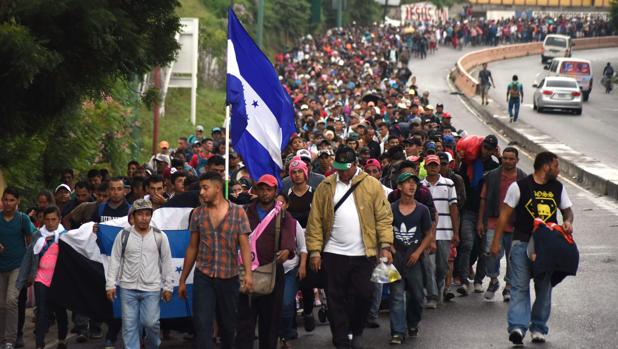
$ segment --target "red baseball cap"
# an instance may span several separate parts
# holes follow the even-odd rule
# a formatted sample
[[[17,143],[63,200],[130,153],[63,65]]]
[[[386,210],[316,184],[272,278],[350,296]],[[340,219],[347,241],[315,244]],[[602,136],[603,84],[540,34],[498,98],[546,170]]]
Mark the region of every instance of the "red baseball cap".
[[[436,155],[429,155],[425,157],[425,165],[430,165],[428,164],[434,163],[438,165],[442,164],[440,162],[440,161],[439,157]]]
[[[265,184],[271,187],[278,187],[278,183],[277,179],[273,176],[269,174],[266,174],[261,176],[255,185],[256,186],[261,184]]]
[[[364,169],[368,169],[367,168],[372,166],[377,167],[378,170],[381,170],[381,166],[380,162],[376,159],[375,159],[371,158],[373,159],[368,159],[365,164]]]
[[[442,118],[452,118],[452,116],[449,112],[445,112],[442,114]]]

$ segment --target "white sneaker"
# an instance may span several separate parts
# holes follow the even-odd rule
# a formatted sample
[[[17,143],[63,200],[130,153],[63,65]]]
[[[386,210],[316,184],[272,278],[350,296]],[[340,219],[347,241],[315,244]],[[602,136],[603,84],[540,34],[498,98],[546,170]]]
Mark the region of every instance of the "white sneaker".
[[[535,343],[545,343],[546,341],[544,334],[540,333],[542,332],[532,331],[531,334],[532,342]]]
[[[474,283],[474,293],[483,293],[484,291],[483,287],[481,283]]]
[[[14,349],[14,344],[12,343],[7,343],[9,342],[5,343],[4,348],[5,349]]]
[[[431,299],[426,302],[425,307],[427,309],[437,309],[438,302],[435,300]]]

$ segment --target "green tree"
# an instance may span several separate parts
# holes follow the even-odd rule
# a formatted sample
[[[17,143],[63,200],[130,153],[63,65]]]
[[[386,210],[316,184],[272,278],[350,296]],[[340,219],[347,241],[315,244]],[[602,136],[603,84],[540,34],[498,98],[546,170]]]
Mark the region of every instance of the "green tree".
[[[0,113],[3,117],[0,126],[0,139],[23,132],[35,133],[44,129],[76,108],[84,98],[98,98],[110,88],[118,76],[130,79],[137,74],[143,74],[156,65],[171,62],[178,47],[175,36],[179,28],[179,19],[174,13],[178,0],[123,1],[119,0],[58,0],[51,3],[44,0],[5,0],[0,8],[0,70]]]

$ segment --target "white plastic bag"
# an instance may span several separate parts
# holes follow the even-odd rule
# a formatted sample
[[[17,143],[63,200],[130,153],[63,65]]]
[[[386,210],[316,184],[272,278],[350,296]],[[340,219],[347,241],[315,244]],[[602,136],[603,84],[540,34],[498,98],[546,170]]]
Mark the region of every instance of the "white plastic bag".
[[[371,281],[375,283],[386,284],[391,283],[397,281],[401,279],[401,275],[392,263],[388,264],[386,263],[387,259],[382,257],[379,264],[375,268],[372,273]]]

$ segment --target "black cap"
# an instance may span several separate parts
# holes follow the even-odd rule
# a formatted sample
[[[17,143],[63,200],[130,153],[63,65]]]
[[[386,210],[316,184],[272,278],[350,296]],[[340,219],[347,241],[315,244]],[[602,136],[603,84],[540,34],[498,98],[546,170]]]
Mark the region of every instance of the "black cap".
[[[445,106],[441,103],[437,103],[439,104],[436,104],[436,108],[440,107],[444,107]]]
[[[483,141],[483,145],[491,149],[496,149],[498,146],[498,141],[496,136],[494,135],[487,135]]]
[[[448,164],[449,162],[449,158],[446,152],[441,152],[437,154],[440,159],[441,164]]]
[[[351,148],[347,146],[342,146],[337,149],[335,156],[335,160],[333,164],[333,167],[338,170],[346,170],[350,168],[356,161],[356,155],[355,151]]]

